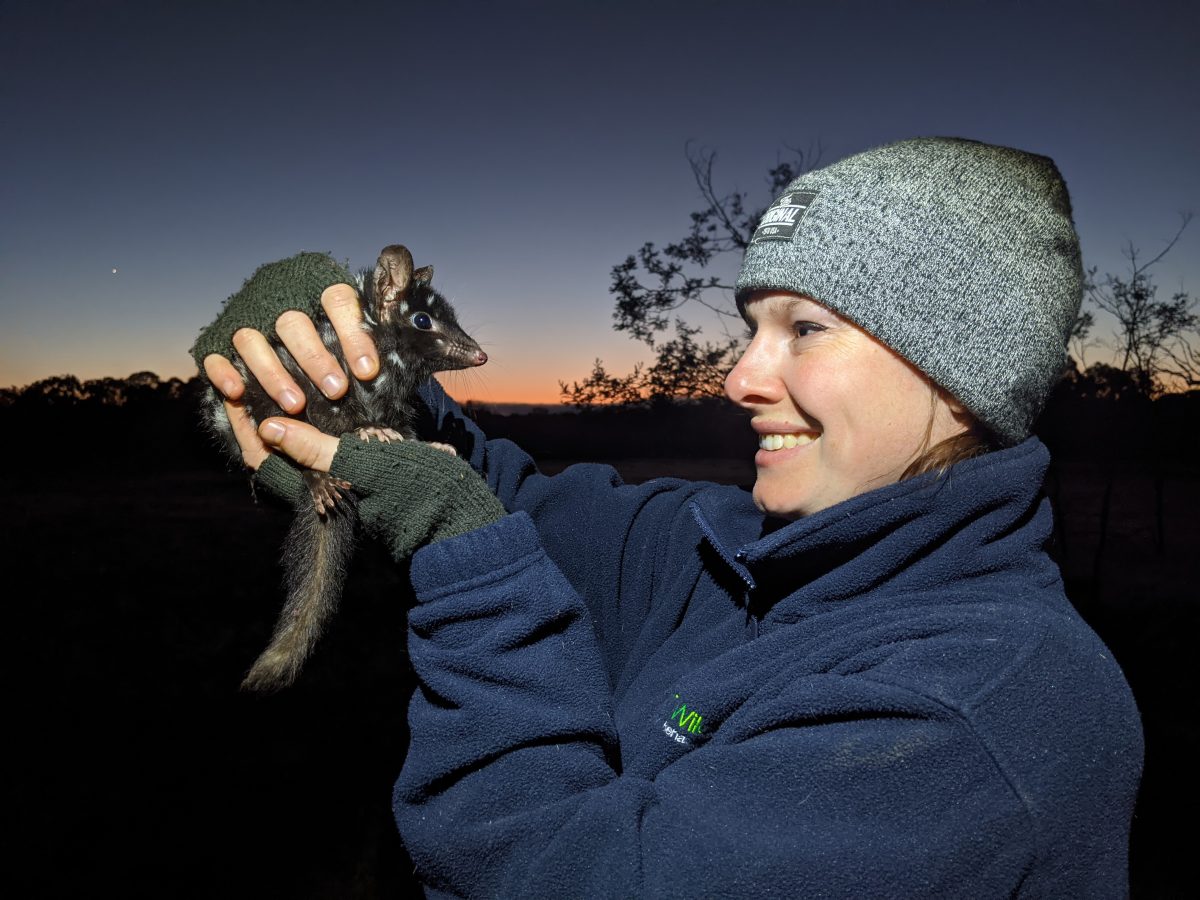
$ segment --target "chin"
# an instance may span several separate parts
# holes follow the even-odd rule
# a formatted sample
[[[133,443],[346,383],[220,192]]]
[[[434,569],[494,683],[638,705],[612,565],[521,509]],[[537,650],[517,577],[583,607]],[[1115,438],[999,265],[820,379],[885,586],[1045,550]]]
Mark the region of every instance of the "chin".
[[[761,482],[756,482],[752,495],[753,501],[758,509],[765,514],[779,518],[790,520],[802,518],[806,513],[800,507],[800,503],[793,498],[789,503],[783,498],[774,495],[770,489],[761,489]]]

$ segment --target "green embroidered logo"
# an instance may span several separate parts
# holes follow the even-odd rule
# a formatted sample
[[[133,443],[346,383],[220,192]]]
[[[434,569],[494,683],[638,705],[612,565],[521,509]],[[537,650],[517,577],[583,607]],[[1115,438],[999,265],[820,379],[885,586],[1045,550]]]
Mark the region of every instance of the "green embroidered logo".
[[[666,735],[678,743],[685,744],[690,743],[686,734],[703,735],[703,716],[694,709],[688,709],[686,703],[680,701],[680,695],[674,694],[677,704],[670,714],[668,721],[663,722],[663,730]]]
[[[691,733],[700,733],[702,728],[703,717],[694,710],[688,710],[686,704],[680,702],[680,705],[673,710],[670,717],[670,721],[676,722],[679,727],[686,730]],[[679,695],[675,694],[675,699],[679,700]]]

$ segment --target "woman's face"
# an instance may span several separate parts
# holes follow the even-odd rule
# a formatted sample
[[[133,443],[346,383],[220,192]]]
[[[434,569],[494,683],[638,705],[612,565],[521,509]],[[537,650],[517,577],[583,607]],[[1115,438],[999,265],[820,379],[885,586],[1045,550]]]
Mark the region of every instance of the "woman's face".
[[[757,478],[752,495],[762,511],[790,519],[809,515],[867,491],[896,482],[923,448],[932,415],[929,446],[968,429],[962,407],[934,386],[923,374],[860,328],[810,298],[786,292],[760,292],[752,295],[744,310],[752,335],[751,343],[725,382],[726,393],[733,401],[753,414],[751,423],[761,442],[755,458]]]

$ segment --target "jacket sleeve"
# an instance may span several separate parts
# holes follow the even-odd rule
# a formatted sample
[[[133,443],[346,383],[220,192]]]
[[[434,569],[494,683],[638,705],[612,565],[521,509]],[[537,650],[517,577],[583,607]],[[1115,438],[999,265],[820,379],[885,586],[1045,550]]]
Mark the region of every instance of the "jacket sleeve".
[[[541,475],[529,454],[507,439],[490,439],[432,379],[421,393],[428,416],[416,426],[423,439],[449,442],[458,448],[459,455],[479,471],[508,512],[525,512],[532,521],[546,554],[585,601],[608,645],[615,630],[627,626],[631,608],[643,608],[650,600],[641,587],[652,583],[662,533],[653,523],[664,523],[704,485],[666,477],[639,485],[625,485],[613,467],[596,464],[577,464],[554,476]],[[626,608],[620,612],[615,606],[618,602]]]
[[[659,721],[624,723],[621,730],[649,728],[644,740],[622,747],[595,633],[581,599],[544,551],[530,517],[520,512],[482,529],[424,548],[413,559],[412,576],[419,603],[410,612],[409,651],[420,685],[410,707],[411,744],[394,793],[394,814],[406,846],[431,894],[474,897],[863,896],[1014,896],[1031,858],[1025,811],[969,728],[940,705],[852,675],[776,676],[719,724],[707,742],[685,751],[661,733]]]

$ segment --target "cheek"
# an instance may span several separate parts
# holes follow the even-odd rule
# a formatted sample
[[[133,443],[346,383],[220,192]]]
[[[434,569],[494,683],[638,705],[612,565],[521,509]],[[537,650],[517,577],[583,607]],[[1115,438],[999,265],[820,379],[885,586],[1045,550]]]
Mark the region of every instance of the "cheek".
[[[929,385],[900,360],[889,353],[875,355],[849,371],[838,386],[843,402],[841,407],[842,427],[829,443],[829,449],[841,454],[845,463],[861,478],[873,478],[899,474],[911,459],[923,440],[929,419],[931,394]]]

